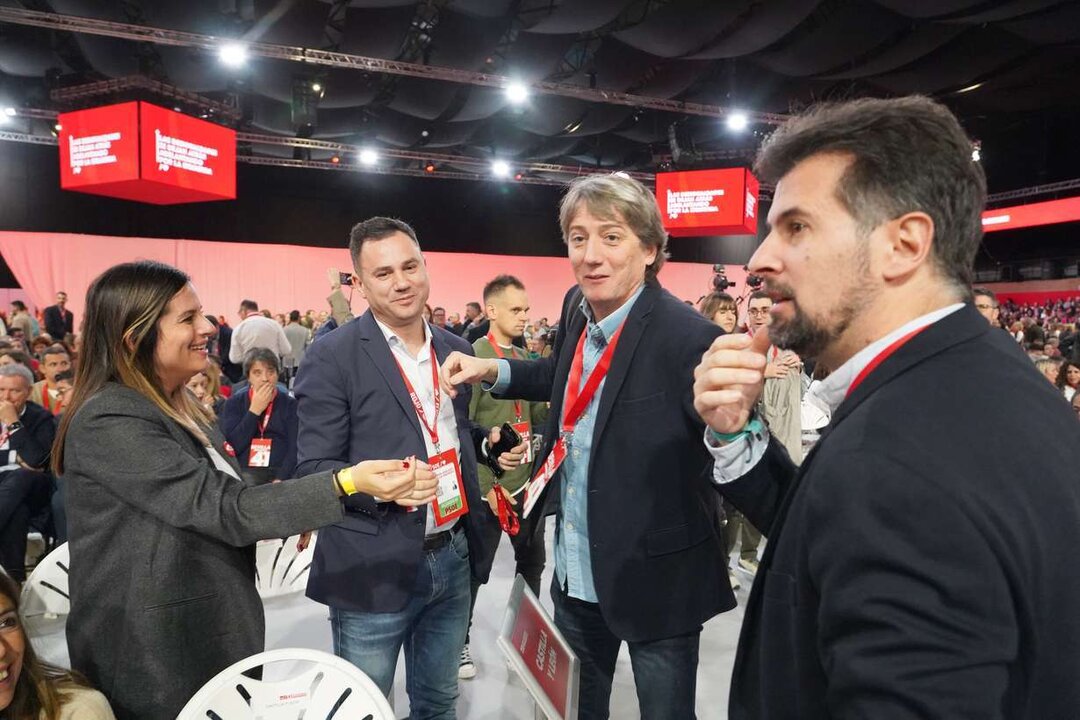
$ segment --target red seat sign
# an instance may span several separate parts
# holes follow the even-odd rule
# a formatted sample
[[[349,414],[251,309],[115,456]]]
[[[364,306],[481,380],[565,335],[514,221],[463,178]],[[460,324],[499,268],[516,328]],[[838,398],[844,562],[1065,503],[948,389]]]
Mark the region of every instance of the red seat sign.
[[[656,195],[665,228],[671,236],[693,236],[757,234],[757,207],[759,182],[745,167],[694,171],[656,173]]]
[[[60,137],[61,187],[65,189],[162,205],[236,198],[236,142],[233,130],[144,102],[130,102],[62,114],[58,118],[61,126]]]

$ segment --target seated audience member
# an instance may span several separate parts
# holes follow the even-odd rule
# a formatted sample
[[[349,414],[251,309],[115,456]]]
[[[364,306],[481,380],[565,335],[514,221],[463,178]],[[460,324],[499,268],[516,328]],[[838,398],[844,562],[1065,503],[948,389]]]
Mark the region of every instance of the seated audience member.
[[[1080,392],[1074,394],[1071,403],[1072,408],[1076,413],[1079,420],[1080,418]]]
[[[235,452],[237,461],[245,478],[253,482],[264,482],[291,477],[296,468],[296,449],[297,429],[296,400],[278,387],[280,368],[277,356],[273,351],[257,347],[244,357],[244,370],[248,383],[247,391],[235,394],[224,404],[219,421],[219,427]]]
[[[33,377],[28,369],[18,364],[0,366],[0,563],[16,581],[23,581],[28,527],[31,518],[48,505],[53,483],[47,472],[50,453],[56,430],[53,416],[46,410],[28,401]]]
[[[367,462],[280,483],[257,486],[242,481],[207,413],[184,388],[188,379],[207,365],[207,343],[214,332],[186,275],[175,268],[148,260],[112,266],[93,282],[86,296],[85,345],[77,370],[78,382],[53,446],[53,471],[68,480],[71,564],[67,640],[72,666],[104,692],[119,720],[172,720],[196,691],[222,669],[265,648],[264,608],[256,589],[253,544],[261,538],[279,538],[342,520],[342,496],[361,492],[413,507],[434,500],[436,482],[432,473],[399,460]]]
[[[1056,385],[1061,388],[1066,399],[1071,401],[1080,387],[1080,362],[1073,360],[1067,360],[1062,362],[1056,380]]]
[[[52,517],[56,543],[61,544],[67,541],[67,529],[64,482],[62,477],[54,477],[51,503]],[[57,375],[56,382],[62,404],[66,406],[74,388],[74,370],[66,370]]]
[[[1057,385],[1058,376],[1063,362],[1059,359],[1041,357],[1034,360],[1035,366],[1051,383]]]
[[[15,364],[21,365],[34,373],[35,369],[33,360],[28,354],[18,349],[7,349],[0,352],[0,366]]]
[[[34,384],[30,397],[31,401],[49,411],[55,416],[61,414],[63,407],[63,399],[57,385],[56,378],[59,373],[69,370],[72,366],[68,351],[63,345],[54,344],[46,348],[42,357],[40,366],[44,379]]]
[[[45,350],[56,342],[47,334],[41,334],[31,342],[31,352],[34,357],[40,361],[44,360],[43,355]]]
[[[92,688],[80,674],[47,664],[38,658],[24,630],[18,610],[20,594],[19,587],[13,579],[0,571],[0,674],[4,675],[0,683],[0,716],[8,720],[116,720],[104,696]]]

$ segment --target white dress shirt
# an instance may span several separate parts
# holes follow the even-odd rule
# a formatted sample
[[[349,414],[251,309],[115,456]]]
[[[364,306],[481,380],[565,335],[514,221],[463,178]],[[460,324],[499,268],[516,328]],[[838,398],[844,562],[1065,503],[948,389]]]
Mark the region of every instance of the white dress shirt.
[[[883,351],[896,341],[917,329],[927,327],[962,308],[964,303],[957,303],[934,311],[913,320],[867,346],[853,356],[823,381],[812,386],[810,392],[813,402],[829,410],[831,416],[843,401],[856,377]],[[707,427],[705,434],[705,443],[714,459],[714,483],[723,484],[738,479],[754,468],[764,455],[769,441],[769,434],[767,430],[749,435],[746,439],[723,445],[717,442]]]
[[[425,337],[424,345],[416,356],[411,355],[405,344],[392,329],[376,319],[376,323],[383,334],[391,351],[419,398],[428,422],[435,415],[435,391],[440,392],[442,398],[437,424],[437,428],[441,449],[436,450],[430,434],[420,421],[421,431],[428,456],[420,459],[424,461],[437,454],[452,449],[457,451],[459,466],[461,462],[460,444],[456,416],[452,400],[437,383],[434,388],[431,365],[433,354],[430,328],[424,323]],[[429,505],[427,513],[425,534],[429,535],[449,529],[453,523],[437,528],[435,524],[434,512]]]

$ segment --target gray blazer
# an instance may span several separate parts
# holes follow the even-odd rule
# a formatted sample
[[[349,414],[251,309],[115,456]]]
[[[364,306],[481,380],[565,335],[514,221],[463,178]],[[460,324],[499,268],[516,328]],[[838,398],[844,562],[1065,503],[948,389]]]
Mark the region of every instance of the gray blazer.
[[[264,649],[264,612],[254,584],[254,544],[258,539],[282,537],[342,520],[342,511],[329,471],[274,485],[249,486],[216,469],[199,442],[137,391],[110,383],[76,412],[65,441],[65,472],[71,557],[70,588],[72,608],[66,628],[71,663],[107,696],[119,720],[171,720],[199,687],[226,666]],[[210,439],[225,458],[222,436],[214,428]]]

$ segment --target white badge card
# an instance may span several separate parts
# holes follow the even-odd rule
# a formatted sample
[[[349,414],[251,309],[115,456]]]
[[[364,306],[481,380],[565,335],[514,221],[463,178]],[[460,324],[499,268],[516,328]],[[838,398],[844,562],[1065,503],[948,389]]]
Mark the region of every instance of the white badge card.
[[[271,454],[272,440],[268,438],[254,438],[251,443],[248,463],[249,467],[257,467],[262,468],[269,467]]]

